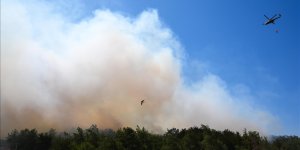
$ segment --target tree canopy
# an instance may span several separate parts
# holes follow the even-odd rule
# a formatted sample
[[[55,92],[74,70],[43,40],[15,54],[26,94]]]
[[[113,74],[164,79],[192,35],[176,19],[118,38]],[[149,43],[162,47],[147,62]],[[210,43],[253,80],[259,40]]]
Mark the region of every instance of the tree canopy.
[[[13,130],[2,143],[3,143],[0,148],[6,147],[12,150],[270,150],[300,150],[300,138],[297,136],[278,136],[267,139],[267,138],[260,135],[259,132],[245,130],[242,134],[238,132],[234,132],[229,130],[219,131],[212,129],[205,125],[201,125],[201,127],[191,127],[187,129],[178,129],[174,128],[168,129],[164,134],[155,134],[150,132],[144,128],[140,128],[139,126],[135,129],[128,127],[121,128],[117,130],[107,129],[99,129],[96,125],[92,125],[89,129],[83,129],[79,127],[73,132],[67,132],[57,133],[53,128],[46,132],[39,133],[36,129]]]

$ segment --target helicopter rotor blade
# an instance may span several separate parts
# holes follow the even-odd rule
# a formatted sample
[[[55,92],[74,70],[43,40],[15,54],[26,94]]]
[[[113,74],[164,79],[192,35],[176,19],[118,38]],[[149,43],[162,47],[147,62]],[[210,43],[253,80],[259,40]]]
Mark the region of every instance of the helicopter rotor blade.
[[[276,14],[272,17],[270,18],[273,19],[278,15]]]
[[[265,14],[264,16],[269,20],[270,20]]]
[[[277,18],[280,18],[281,17],[281,13],[280,15],[279,13]]]

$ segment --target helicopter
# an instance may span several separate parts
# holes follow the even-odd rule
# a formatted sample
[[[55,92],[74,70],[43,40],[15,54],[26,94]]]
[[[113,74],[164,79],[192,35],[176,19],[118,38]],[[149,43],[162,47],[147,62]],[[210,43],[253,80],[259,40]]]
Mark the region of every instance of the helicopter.
[[[275,24],[275,20],[279,19],[281,16],[281,14],[277,14],[279,15],[275,14],[272,18],[270,18],[265,15],[264,15],[268,20],[262,25],[267,25],[273,23],[271,24]]]
[[[142,106],[145,100],[142,100],[141,103]]]

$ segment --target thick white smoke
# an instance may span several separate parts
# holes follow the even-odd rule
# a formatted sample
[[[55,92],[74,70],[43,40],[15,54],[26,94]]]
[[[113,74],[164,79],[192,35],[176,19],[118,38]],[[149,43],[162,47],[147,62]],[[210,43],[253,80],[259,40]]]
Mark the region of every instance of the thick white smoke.
[[[201,80],[190,85],[185,84],[182,74],[182,68],[184,52],[171,30],[163,25],[156,10],[146,10],[136,17],[130,17],[108,10],[96,10],[92,17],[84,18],[78,22],[73,22],[66,16],[58,13],[49,5],[40,2],[24,3],[16,1],[2,1],[1,8],[1,117],[2,137],[15,128],[37,128],[42,130],[51,128],[62,129],[79,126],[86,127],[95,124],[102,128],[116,128],[124,126],[134,127],[138,125],[143,126],[153,131],[159,131],[174,127],[181,128],[206,124],[214,128],[221,129],[241,130],[245,128],[267,132],[275,121],[274,117],[267,112],[255,108],[240,99],[241,97],[232,95],[226,86],[225,82],[216,75],[210,74],[203,76]],[[140,100],[145,99],[145,104],[140,107]]]

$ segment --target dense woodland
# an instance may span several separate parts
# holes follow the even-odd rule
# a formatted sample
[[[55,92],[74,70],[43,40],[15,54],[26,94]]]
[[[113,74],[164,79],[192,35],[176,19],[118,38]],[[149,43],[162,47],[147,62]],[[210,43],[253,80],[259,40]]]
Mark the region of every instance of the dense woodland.
[[[257,131],[246,131],[246,128],[243,133],[235,132],[229,130],[219,131],[212,129],[202,124],[201,127],[193,127],[186,129],[182,129],[180,130],[175,128],[169,129],[163,134],[155,134],[148,131],[144,128],[137,127],[135,130],[129,127],[122,128],[115,131],[110,129],[100,129],[95,125],[93,125],[87,129],[78,128],[73,132],[68,132],[58,133],[53,129],[51,129],[47,132],[40,133],[35,129],[14,130],[10,133],[8,135],[6,140],[2,141],[2,149],[21,150],[265,150],[300,150],[300,138],[297,136],[279,136],[268,138],[261,136]]]

